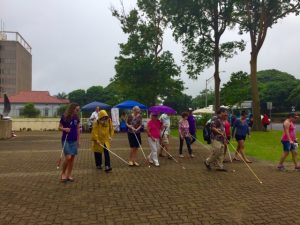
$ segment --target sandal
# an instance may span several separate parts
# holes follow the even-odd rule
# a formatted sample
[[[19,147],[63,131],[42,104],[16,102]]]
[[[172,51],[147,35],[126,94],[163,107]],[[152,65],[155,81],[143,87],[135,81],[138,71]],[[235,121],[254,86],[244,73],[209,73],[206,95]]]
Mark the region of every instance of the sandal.
[[[233,160],[234,161],[241,161],[241,160],[234,157]]]

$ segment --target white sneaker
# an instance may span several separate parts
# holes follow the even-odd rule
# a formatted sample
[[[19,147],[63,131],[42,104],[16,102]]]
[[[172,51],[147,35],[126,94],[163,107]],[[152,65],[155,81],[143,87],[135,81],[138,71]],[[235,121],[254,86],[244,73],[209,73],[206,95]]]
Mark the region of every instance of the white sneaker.
[[[161,166],[158,164],[160,163],[158,163],[153,164],[157,167]]]
[[[184,158],[184,155],[182,154],[179,155],[180,158]]]

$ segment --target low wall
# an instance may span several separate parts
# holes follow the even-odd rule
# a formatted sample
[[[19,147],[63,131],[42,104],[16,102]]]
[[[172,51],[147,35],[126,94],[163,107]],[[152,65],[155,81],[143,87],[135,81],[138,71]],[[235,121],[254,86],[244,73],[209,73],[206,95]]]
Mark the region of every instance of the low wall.
[[[59,122],[60,118],[13,118],[12,127],[13,131],[28,130],[38,131],[43,130],[58,130]]]
[[[10,120],[0,120],[0,139],[7,139],[11,137],[12,127],[12,121]]]

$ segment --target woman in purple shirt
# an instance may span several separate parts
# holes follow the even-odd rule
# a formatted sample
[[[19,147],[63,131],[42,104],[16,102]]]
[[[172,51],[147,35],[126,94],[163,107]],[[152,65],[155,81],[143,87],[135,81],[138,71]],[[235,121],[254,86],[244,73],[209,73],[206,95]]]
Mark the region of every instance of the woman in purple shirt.
[[[62,116],[60,120],[59,126],[59,130],[63,131],[62,135],[61,140],[65,157],[65,162],[64,160],[61,176],[61,182],[65,182],[68,181],[73,182],[74,180],[71,175],[72,175],[73,166],[74,162],[75,156],[78,152],[79,141],[80,129],[80,121],[78,115],[78,113],[80,109],[79,105],[76,103],[71,103]]]
[[[189,125],[189,131],[191,136],[191,140],[190,144],[192,145],[196,140],[196,120],[192,113],[193,111],[193,109],[191,108],[189,108],[189,112],[188,119],[187,118]]]

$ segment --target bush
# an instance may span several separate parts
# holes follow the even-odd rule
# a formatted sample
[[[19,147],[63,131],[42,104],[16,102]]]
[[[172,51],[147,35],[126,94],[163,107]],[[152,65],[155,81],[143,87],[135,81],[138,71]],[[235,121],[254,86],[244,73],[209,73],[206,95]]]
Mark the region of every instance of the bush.
[[[203,128],[208,120],[212,118],[212,115],[210,114],[202,114],[202,116],[197,118],[196,116],[196,126],[202,128]]]
[[[20,110],[20,115],[25,117],[34,118],[39,116],[40,114],[40,110],[36,109],[33,103],[29,103],[25,105],[23,109]]]

